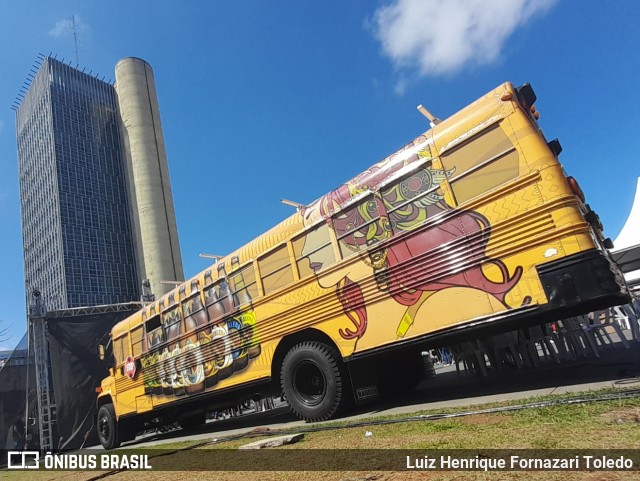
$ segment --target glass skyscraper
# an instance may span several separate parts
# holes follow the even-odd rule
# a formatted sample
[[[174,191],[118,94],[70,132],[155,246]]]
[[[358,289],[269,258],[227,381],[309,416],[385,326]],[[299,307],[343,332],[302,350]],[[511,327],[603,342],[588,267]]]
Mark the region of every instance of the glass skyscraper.
[[[16,118],[26,294],[30,296],[33,289],[38,288],[48,310],[129,302],[140,299],[140,281],[136,270],[135,239],[132,226],[130,197],[127,185],[125,157],[120,135],[116,92],[112,84],[104,82],[50,57],[44,59],[29,88],[16,111]]]

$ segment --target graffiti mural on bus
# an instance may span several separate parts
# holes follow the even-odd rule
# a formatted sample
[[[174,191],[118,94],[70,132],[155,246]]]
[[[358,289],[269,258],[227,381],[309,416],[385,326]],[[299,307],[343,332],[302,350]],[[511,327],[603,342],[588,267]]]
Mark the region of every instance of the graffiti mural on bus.
[[[321,286],[335,289],[351,326],[338,330],[342,339],[355,339],[359,347],[371,347],[384,338],[376,327],[376,339],[366,340],[368,322],[386,323],[388,336],[399,339],[411,334],[410,329],[418,322],[430,324],[433,331],[441,324],[449,324],[457,319],[441,319],[443,311],[455,312],[459,319],[468,319],[510,308],[505,299],[506,295],[521,279],[523,268],[517,265],[511,273],[503,261],[486,257],[486,249],[491,233],[491,225],[483,215],[472,210],[456,210],[446,202],[442,184],[455,173],[455,167],[446,170],[433,161],[430,146],[423,137],[406,147],[415,151],[400,163],[393,155],[321,198],[311,209],[319,209],[321,216],[337,238],[342,259],[353,258],[351,262],[343,262],[341,269],[322,272],[330,263],[314,238],[313,231],[307,236],[303,251],[308,253],[309,263]],[[500,279],[490,279],[482,269],[489,265],[498,268]],[[456,301],[461,307],[456,312],[443,306]],[[376,298],[383,299],[383,293],[389,297],[385,302],[374,302]]]
[[[181,311],[184,324],[180,320],[178,309],[168,309],[161,316],[162,325],[147,336],[151,353],[140,360],[143,368],[145,390],[147,394],[180,396],[200,392],[248,366],[251,359],[255,358],[262,352],[255,329],[256,317],[251,303],[250,290],[241,288],[245,279],[236,274],[232,279],[233,292],[231,292],[226,276],[205,290],[205,305],[198,294],[181,302]],[[238,298],[242,298],[242,305],[239,309]]]

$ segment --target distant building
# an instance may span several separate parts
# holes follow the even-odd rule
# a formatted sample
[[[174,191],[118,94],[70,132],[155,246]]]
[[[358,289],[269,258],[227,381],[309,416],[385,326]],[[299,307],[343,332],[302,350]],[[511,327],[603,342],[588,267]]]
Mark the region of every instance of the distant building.
[[[130,157],[118,106],[118,97],[114,86],[50,57],[45,57],[16,109],[16,118],[26,294],[30,296],[32,289],[39,288],[47,309],[64,309],[85,306],[124,303],[139,300],[142,280],[148,277],[139,227],[134,174],[126,162]],[[165,221],[165,229],[173,231],[175,248],[169,246],[170,256],[165,255],[166,243],[161,241],[153,243],[155,257],[172,259],[171,274],[160,273],[174,280],[182,280],[183,276],[171,197],[160,193],[163,207],[154,206]],[[152,278],[152,291],[160,296],[168,288]],[[170,190],[167,173],[166,188]]]
[[[27,349],[17,349],[15,350],[6,350],[0,351],[0,370],[6,365],[10,366],[27,365]]]
[[[637,180],[636,190],[633,204],[623,227],[614,242],[614,248],[612,252],[614,258],[625,274],[625,279],[630,286],[640,289],[640,176]]]

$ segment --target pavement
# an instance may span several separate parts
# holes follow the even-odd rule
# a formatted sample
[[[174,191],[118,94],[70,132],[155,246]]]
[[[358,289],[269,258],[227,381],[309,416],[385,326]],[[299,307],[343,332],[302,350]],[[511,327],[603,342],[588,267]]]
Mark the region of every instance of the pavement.
[[[487,376],[480,376],[463,369],[457,372],[455,365],[435,365],[435,374],[421,382],[414,391],[404,395],[362,406],[340,421],[356,420],[386,415],[407,414],[419,411],[458,407],[464,408],[482,404],[523,399],[545,395],[599,390],[605,388],[640,389],[640,342],[633,341],[628,334],[628,349],[618,342],[597,350],[598,358],[594,351],[570,360],[563,360],[558,364],[549,359],[542,359],[538,367],[504,368],[497,372],[489,371]],[[286,406],[281,406],[266,412],[246,414],[235,418],[212,421],[197,429],[186,432],[180,429],[166,433],[141,437],[124,447],[135,447],[159,445],[169,442],[206,440],[241,434],[257,429],[288,429],[307,425],[291,414]]]

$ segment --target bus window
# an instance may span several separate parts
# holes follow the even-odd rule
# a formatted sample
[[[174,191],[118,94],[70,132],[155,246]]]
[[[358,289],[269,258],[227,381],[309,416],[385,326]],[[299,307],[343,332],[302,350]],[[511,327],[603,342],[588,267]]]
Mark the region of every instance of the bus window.
[[[143,326],[141,325],[131,330],[132,351],[132,355],[137,358],[142,354],[143,350]]]
[[[182,301],[182,310],[185,321],[185,330],[190,331],[199,326],[206,324],[207,320],[203,305],[199,293],[196,294],[187,299]]]
[[[450,182],[457,204],[461,204],[498,186],[512,179],[516,178],[519,174],[519,154],[507,136],[497,124],[491,128],[474,137],[460,146],[442,156],[442,161],[446,170],[455,169]]]
[[[256,279],[253,265],[249,265],[229,275],[233,303],[236,308],[250,302],[258,295]]]
[[[290,261],[287,245],[285,244],[272,251],[266,256],[258,260],[258,264],[263,285],[265,295],[285,286],[293,282],[293,270]]]
[[[156,315],[150,319],[145,323],[145,327],[148,350],[153,350],[151,349],[166,341],[165,337],[160,321],[160,317]]]
[[[229,295],[228,285],[225,278],[218,281],[213,285],[205,290],[205,299],[209,320],[214,320],[222,318],[226,314],[230,312],[232,308],[232,304]]]
[[[123,364],[128,354],[128,348],[126,345],[127,336],[125,335],[119,338],[113,340],[113,350],[116,366]]]
[[[379,200],[377,196],[371,195],[352,206],[348,207],[333,217],[332,220],[337,232],[343,232],[338,238],[340,250],[342,258],[346,258],[360,251],[365,250],[370,246],[385,238],[383,228],[379,221],[380,217]]]
[[[179,337],[181,333],[181,322],[182,318],[180,310],[180,307],[176,305],[170,308],[163,312],[161,316],[161,320],[164,332],[167,340],[171,341]]]
[[[329,232],[329,228],[327,224],[323,222],[303,235],[293,240],[293,247],[297,265],[301,279],[311,276],[314,272],[318,272],[334,264],[336,260]]]
[[[427,208],[443,199],[440,184],[446,180],[445,172],[433,169],[430,160],[417,170],[404,176],[385,187],[381,192],[382,199],[387,213],[390,226],[395,234],[408,230],[424,222],[428,216]]]

